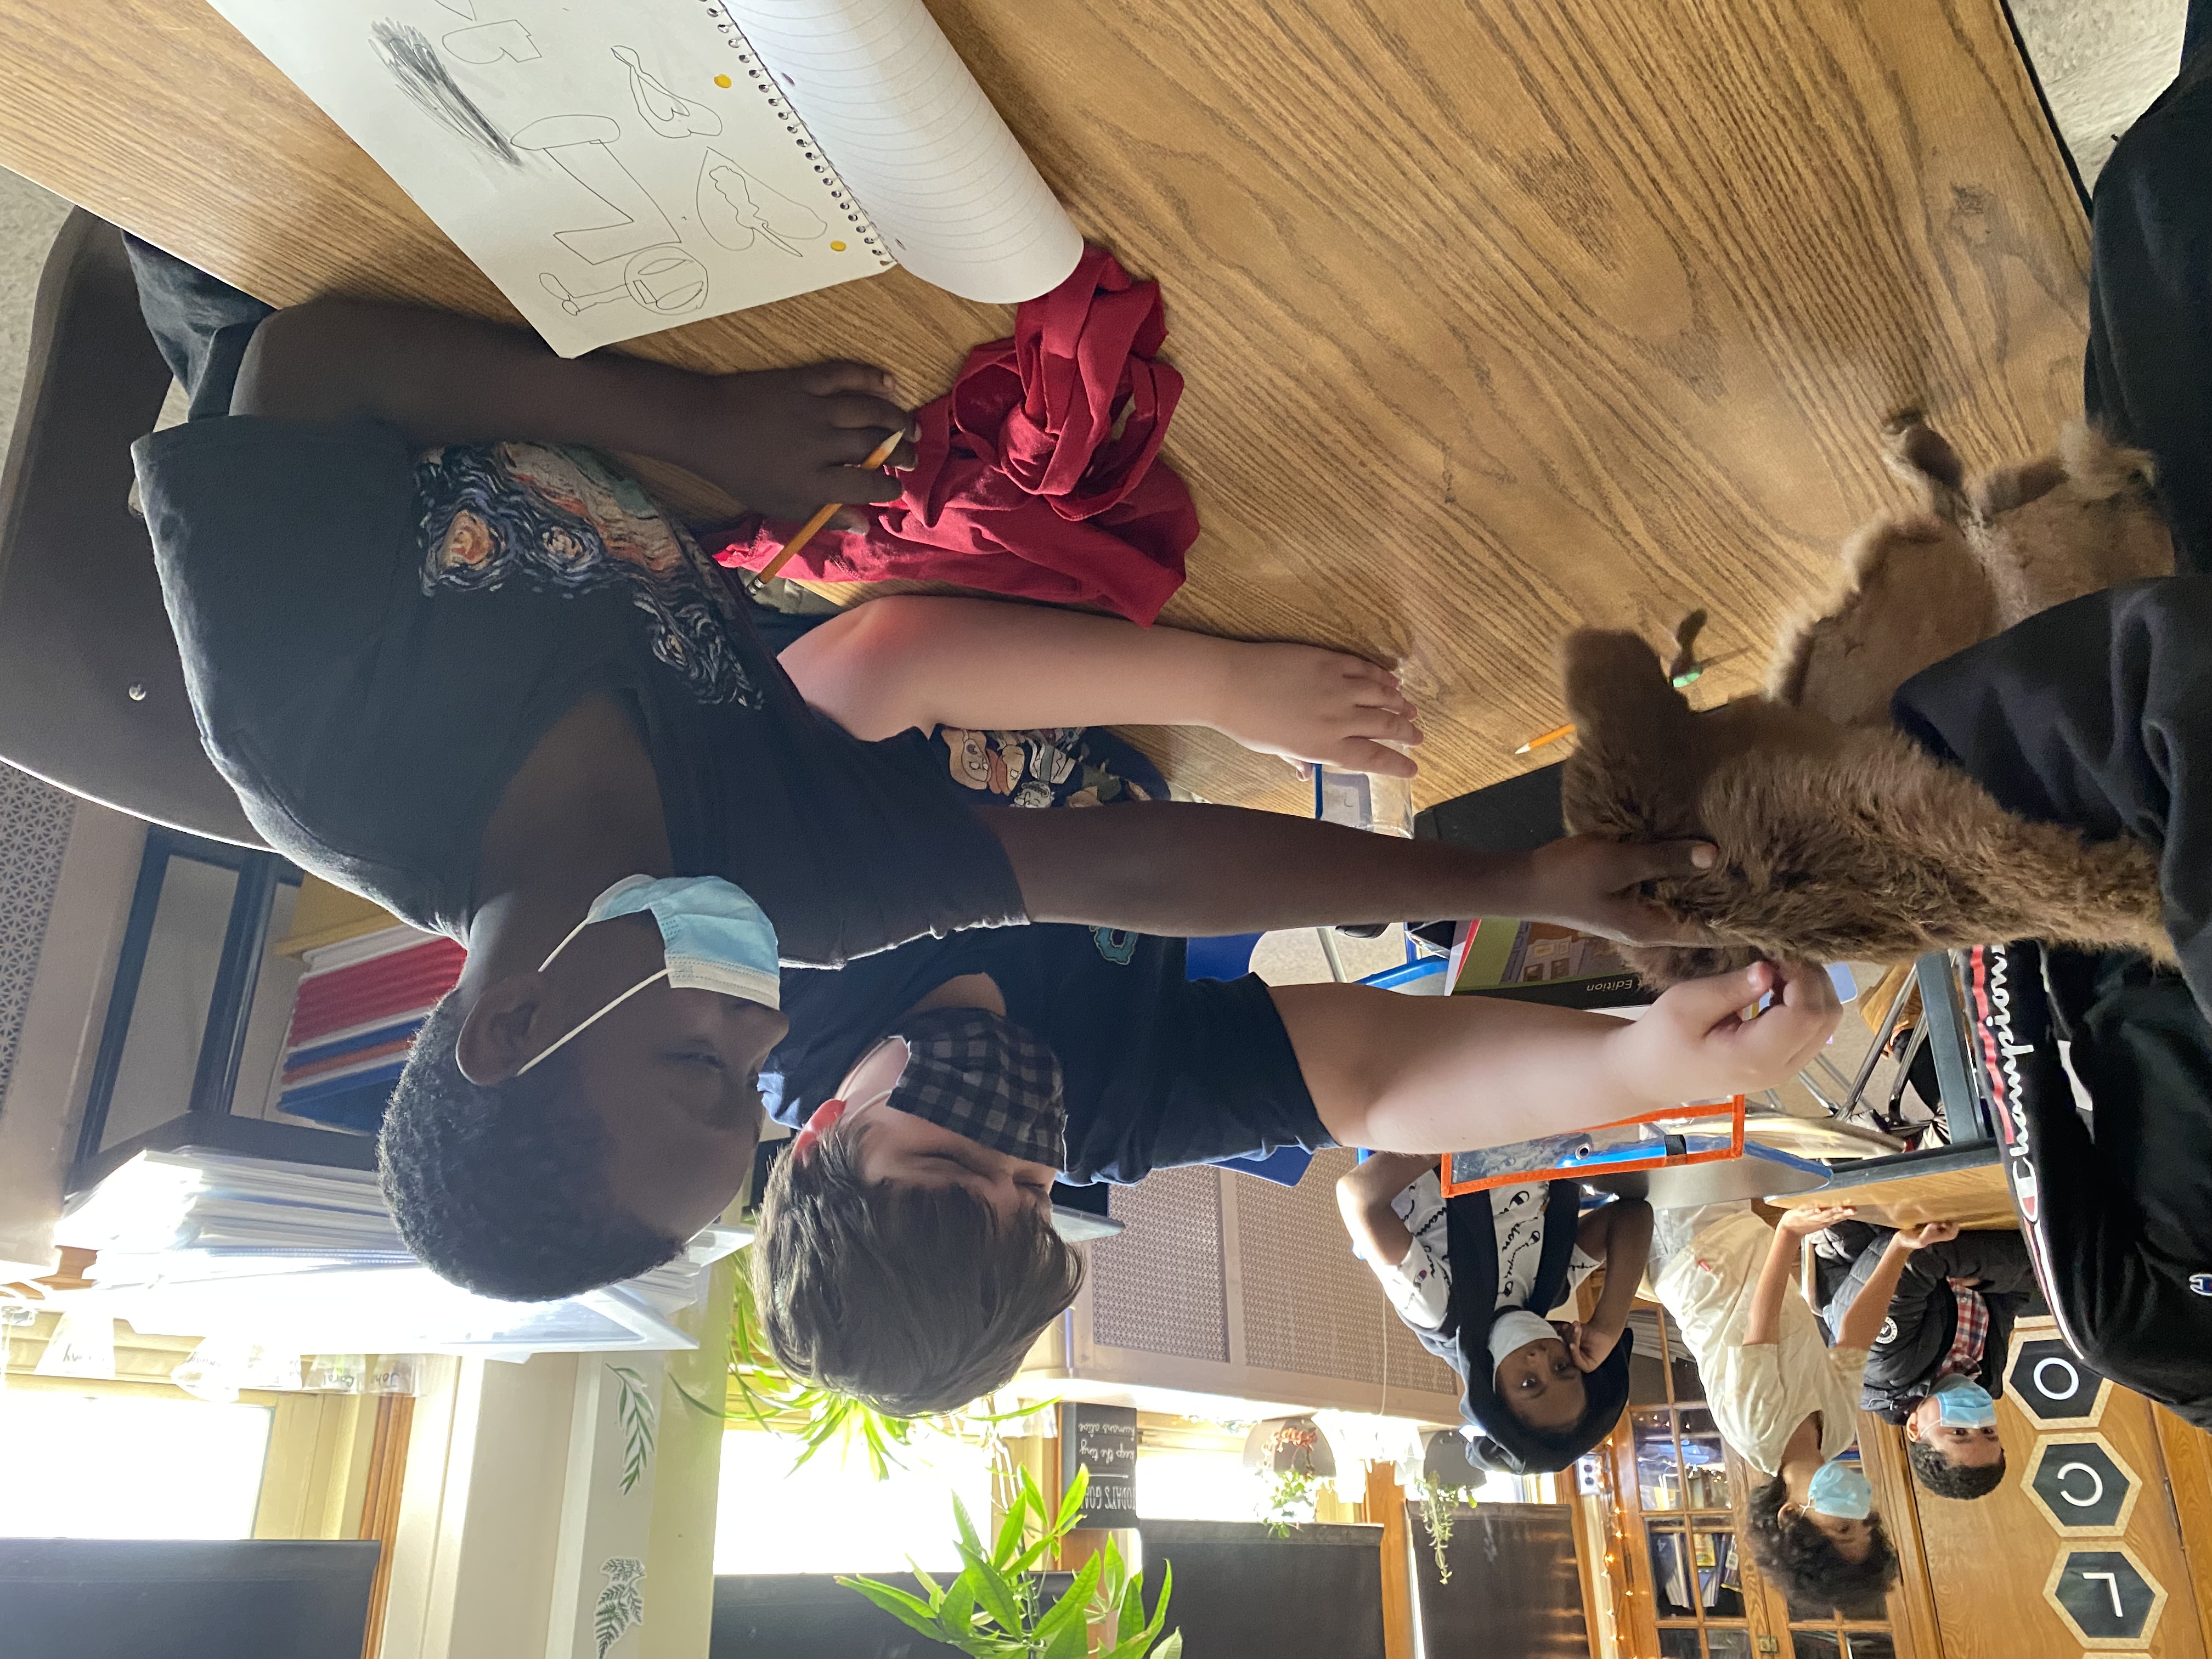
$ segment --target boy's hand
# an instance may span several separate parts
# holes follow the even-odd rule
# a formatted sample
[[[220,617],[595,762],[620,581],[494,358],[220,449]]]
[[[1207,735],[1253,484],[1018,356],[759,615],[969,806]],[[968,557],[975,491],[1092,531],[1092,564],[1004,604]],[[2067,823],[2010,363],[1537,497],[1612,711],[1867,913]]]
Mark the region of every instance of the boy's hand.
[[[893,432],[906,435],[886,465],[896,471],[914,465],[914,422],[896,402],[896,381],[884,370],[852,362],[829,362],[797,368],[716,376],[703,381],[690,446],[682,463],[756,511],[775,519],[805,518],[828,502],[873,502],[894,500],[902,494],[902,483],[882,470],[860,465]],[[841,530],[863,527],[865,516],[842,512],[830,523]]]
[[[1735,973],[1680,984],[1670,988],[1637,1020],[1613,1037],[1616,1068],[1625,1096],[1657,1106],[1718,1099],[1778,1085],[1799,1072],[1829,1039],[1840,1017],[1841,1006],[1825,970],[1804,964],[1757,963]],[[1747,1020],[1741,1013],[1771,990],[1776,994],[1765,1010]]]
[[[1569,1328],[1565,1343],[1570,1357],[1578,1370],[1585,1373],[1595,1371],[1607,1358],[1617,1345],[1620,1333],[1593,1323],[1576,1322]]]
[[[1569,926],[1609,939],[1637,944],[1698,944],[1709,940],[1709,932],[1698,924],[1680,921],[1640,896],[1637,890],[1644,883],[1670,877],[1685,877],[1714,866],[1718,849],[1704,842],[1626,842],[1591,834],[1559,839],[1527,856],[1528,870],[1522,883],[1524,900],[1516,912],[1521,918]]]
[[[1793,1206],[1784,1211],[1778,1224],[1779,1231],[1799,1238],[1834,1225],[1856,1215],[1856,1207],[1849,1205]]]
[[[1306,777],[1316,763],[1346,770],[1411,778],[1419,770],[1413,761],[1377,740],[1416,745],[1423,741],[1414,708],[1403,694],[1396,676],[1375,664],[1346,653],[1304,645],[1223,641],[1216,713],[1208,723],[1250,750],[1290,759]]]
[[[1898,1230],[1891,1237],[1887,1248],[1908,1254],[1933,1244],[1949,1242],[1957,1238],[1961,1230],[1958,1223],[1948,1221],[1931,1221],[1916,1227]]]

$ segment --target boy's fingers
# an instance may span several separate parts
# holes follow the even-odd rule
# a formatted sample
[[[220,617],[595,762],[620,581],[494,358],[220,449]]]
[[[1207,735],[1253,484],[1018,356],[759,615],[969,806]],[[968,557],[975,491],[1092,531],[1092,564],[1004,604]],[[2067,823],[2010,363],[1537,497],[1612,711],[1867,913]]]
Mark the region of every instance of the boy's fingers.
[[[848,360],[834,360],[809,366],[798,372],[800,389],[813,395],[827,397],[841,393],[857,393],[886,400],[897,398],[899,392],[896,378],[878,367]]]
[[[1411,758],[1381,744],[1364,738],[1346,738],[1335,756],[1326,763],[1340,769],[1404,778],[1417,776],[1419,767]],[[1417,733],[1410,741],[1419,742]]]
[[[1617,884],[1620,889],[1644,882],[1694,875],[1712,869],[1718,861],[1718,850],[1711,843],[1698,840],[1662,842],[1620,842],[1619,867],[1623,873]]]
[[[1738,1016],[1743,1009],[1757,1000],[1771,984],[1772,965],[1761,962],[1734,972],[1679,983],[1663,994],[1676,1014],[1695,1032],[1708,1032]]]
[[[858,394],[846,394],[823,398],[819,407],[828,426],[840,431],[873,431],[874,437],[866,447],[871,448],[885,434],[895,432],[911,435],[914,425],[911,416],[896,404],[884,398]]]
[[[905,492],[902,481],[881,471],[856,468],[836,469],[828,498],[844,502],[879,503],[896,500]]]

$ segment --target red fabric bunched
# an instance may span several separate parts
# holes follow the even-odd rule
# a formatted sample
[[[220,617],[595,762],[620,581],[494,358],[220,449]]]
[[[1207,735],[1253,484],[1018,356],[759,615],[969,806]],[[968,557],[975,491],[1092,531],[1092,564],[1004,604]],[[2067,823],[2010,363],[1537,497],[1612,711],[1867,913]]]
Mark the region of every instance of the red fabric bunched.
[[[918,458],[899,500],[878,506],[866,531],[821,533],[793,560],[789,573],[830,582],[898,578],[936,580],[1024,599],[1100,605],[1147,625],[1184,579],[1184,554],[1198,536],[1198,518],[1184,483],[1157,457],[1184,384],[1177,370],[1157,359],[1166,333],[1158,284],[1132,282],[1109,252],[1091,247],[1065,283],[1018,308],[1014,337],[973,350],[950,393],[919,411]],[[724,566],[759,569],[779,552],[794,524],[762,524],[708,547]]]

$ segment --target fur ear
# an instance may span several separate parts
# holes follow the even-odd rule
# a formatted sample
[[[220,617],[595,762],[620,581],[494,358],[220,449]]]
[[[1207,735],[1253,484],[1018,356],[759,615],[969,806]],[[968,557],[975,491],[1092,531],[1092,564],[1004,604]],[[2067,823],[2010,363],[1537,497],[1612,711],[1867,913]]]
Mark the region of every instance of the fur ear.
[[[1948,441],[1927,424],[1920,410],[1902,410],[1884,424],[1883,459],[1895,475],[1921,489],[1928,510],[1943,519],[1956,522],[1964,506],[1962,461]]]
[[[2096,428],[2079,421],[2069,422],[2061,434],[2059,449],[2067,477],[2077,498],[2087,501],[2107,499],[2132,486],[2148,485],[2156,481],[2156,462],[2148,452],[2118,446]]]

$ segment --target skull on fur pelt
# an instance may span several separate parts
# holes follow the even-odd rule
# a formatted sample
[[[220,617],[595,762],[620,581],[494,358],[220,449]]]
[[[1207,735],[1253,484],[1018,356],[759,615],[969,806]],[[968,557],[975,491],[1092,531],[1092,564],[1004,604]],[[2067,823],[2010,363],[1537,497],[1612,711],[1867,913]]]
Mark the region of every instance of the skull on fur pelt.
[[[1956,452],[1914,412],[1885,428],[1885,459],[1921,494],[1920,511],[1878,518],[1850,541],[1830,595],[1784,632],[1764,695],[1694,714],[1644,641],[1631,634],[1582,631],[1563,648],[1567,702],[1578,740],[1562,781],[1567,827],[1635,839],[1708,838],[1722,851],[1713,872],[1655,884],[1654,897],[1676,917],[1708,925],[1713,948],[1644,947],[1625,954],[1656,985],[1739,965],[1753,956],[1899,963],[1928,951],[2033,938],[2093,947],[2139,948],[2171,961],[2153,851],[2130,838],[2091,845],[2067,829],[2014,817],[1962,771],[1934,760],[1889,726],[1889,699],[1910,676],[2045,608],[2122,581],[2172,571],[2172,541],[2152,500],[2150,459],[2076,424],[2062,438],[2061,454],[1966,482]]]

